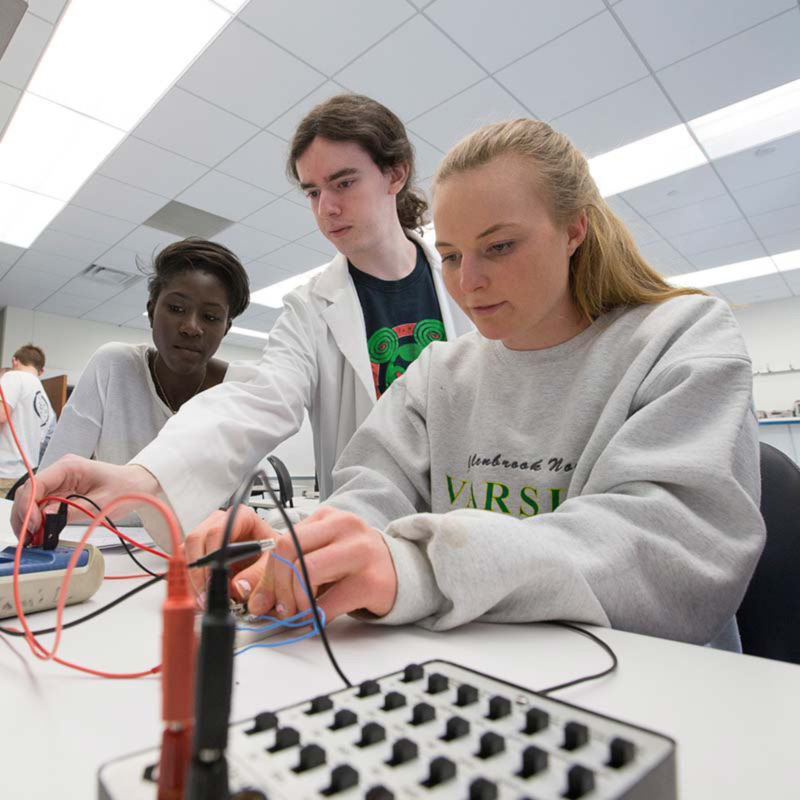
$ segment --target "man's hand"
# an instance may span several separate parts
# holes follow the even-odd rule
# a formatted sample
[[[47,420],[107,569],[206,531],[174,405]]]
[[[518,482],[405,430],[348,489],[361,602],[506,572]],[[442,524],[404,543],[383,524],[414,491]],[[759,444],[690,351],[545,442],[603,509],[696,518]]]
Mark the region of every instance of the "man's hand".
[[[36,503],[43,497],[53,495],[64,497],[70,494],[79,494],[89,497],[101,507],[117,496],[131,492],[157,494],[161,488],[155,477],[143,467],[135,465],[114,465],[71,455],[67,455],[35,476],[36,492],[29,522],[27,528],[29,533],[34,534],[41,525],[43,513],[56,507],[40,509]],[[17,536],[21,536],[21,528],[31,496],[31,488],[29,480],[17,491],[11,515],[11,524]],[[128,508],[120,507],[120,513],[133,510],[135,503]],[[80,512],[74,511],[69,516],[77,518]]]
[[[341,614],[364,609],[378,616],[385,616],[393,607],[397,591],[397,578],[392,558],[380,532],[370,527],[357,516],[328,507],[323,507],[294,527],[302,548],[311,584],[310,591],[324,611],[328,623]],[[285,618],[310,608],[309,600],[291,569],[276,559],[268,558],[263,574],[248,600],[248,611],[261,616],[274,607],[277,617]],[[302,576],[295,548],[290,536],[279,537],[274,553],[295,564]]]

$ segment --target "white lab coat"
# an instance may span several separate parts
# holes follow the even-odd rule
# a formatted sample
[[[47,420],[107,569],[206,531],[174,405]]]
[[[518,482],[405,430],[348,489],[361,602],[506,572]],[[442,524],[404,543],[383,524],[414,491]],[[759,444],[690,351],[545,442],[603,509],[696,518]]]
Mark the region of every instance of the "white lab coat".
[[[367,346],[363,313],[344,255],[338,254],[322,272],[284,298],[284,311],[274,325],[260,361],[231,364],[225,382],[194,397],[166,424],[156,439],[129,462],[145,466],[158,480],[185,530],[190,530],[215,509],[223,505],[253,468],[280,443],[298,431],[308,410],[313,432],[316,467],[321,499],[332,491],[332,468],[347,443],[377,401]],[[473,328],[471,323],[445,291],[438,254],[420,237],[408,231],[408,237],[422,245],[431,267],[447,338],[452,339]]]

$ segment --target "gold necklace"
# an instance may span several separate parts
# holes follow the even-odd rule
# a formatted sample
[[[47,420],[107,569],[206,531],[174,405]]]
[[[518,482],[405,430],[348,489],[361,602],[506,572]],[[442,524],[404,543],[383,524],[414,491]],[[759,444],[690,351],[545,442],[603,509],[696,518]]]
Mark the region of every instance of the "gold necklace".
[[[157,349],[153,361],[152,373],[156,387],[168,407],[173,413],[177,413],[178,409],[174,407],[159,380],[157,374],[157,370],[156,366],[159,355]],[[207,371],[207,363],[204,367],[200,382],[188,398],[183,402],[187,402],[195,396],[199,391],[205,379]]]

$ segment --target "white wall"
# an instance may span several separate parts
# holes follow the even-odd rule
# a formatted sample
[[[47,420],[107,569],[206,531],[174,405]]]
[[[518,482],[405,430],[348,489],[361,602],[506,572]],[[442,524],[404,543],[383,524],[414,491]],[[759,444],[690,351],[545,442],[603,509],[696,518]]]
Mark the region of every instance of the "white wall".
[[[0,366],[10,366],[13,353],[23,344],[32,342],[45,350],[47,362],[44,378],[67,374],[69,384],[75,385],[92,354],[102,345],[111,341],[134,343],[153,343],[149,330],[140,330],[13,307],[7,307],[0,312]],[[292,476],[314,476],[313,440],[310,425],[307,419],[300,431],[273,451],[285,462]],[[216,354],[225,361],[255,360],[260,357],[262,346],[257,343],[252,349],[223,343]]]
[[[739,323],[753,363],[754,371],[785,370],[792,366],[796,371],[792,373],[754,376],[754,396],[757,409],[766,411],[781,410],[793,407],[795,401],[800,400],[800,296],[768,302],[756,303],[748,306],[734,307],[733,311]]]

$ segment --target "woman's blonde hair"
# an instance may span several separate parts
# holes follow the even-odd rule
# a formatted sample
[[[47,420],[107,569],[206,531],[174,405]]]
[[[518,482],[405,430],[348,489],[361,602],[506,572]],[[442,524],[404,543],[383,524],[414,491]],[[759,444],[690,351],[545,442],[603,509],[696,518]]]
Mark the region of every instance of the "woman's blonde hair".
[[[434,177],[434,189],[450,177],[482,166],[502,155],[511,154],[529,158],[536,163],[535,180],[548,199],[554,221],[562,225],[571,222],[585,209],[588,224],[586,238],[571,257],[569,283],[573,299],[581,311],[591,320],[619,306],[657,303],[684,294],[706,294],[703,290],[672,287],[645,261],[628,230],[602,198],[592,177],[586,160],[567,138],[545,123],[527,118],[486,125],[463,139],[446,154]]]

